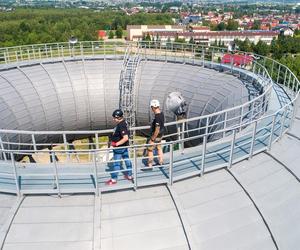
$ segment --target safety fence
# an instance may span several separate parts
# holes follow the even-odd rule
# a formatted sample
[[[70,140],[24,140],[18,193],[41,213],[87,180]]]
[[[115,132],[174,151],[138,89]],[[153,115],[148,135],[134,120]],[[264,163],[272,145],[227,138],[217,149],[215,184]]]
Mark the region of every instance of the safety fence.
[[[267,110],[272,88],[272,81],[270,76],[264,66],[254,60],[250,64],[242,61],[244,57],[247,61],[246,55],[240,59],[238,68],[232,59],[229,63],[222,62],[222,58],[227,52],[221,48],[212,49],[194,45],[170,44],[146,43],[114,44],[94,42],[79,42],[78,44],[72,45],[68,43],[37,45],[8,48],[1,50],[3,54],[3,59],[8,67],[14,67],[16,63],[32,63],[43,62],[46,60],[86,60],[90,57],[95,59],[98,55],[103,59],[122,59],[128,55],[128,51],[134,54],[138,52],[141,58],[148,60],[174,62],[201,66],[215,69],[219,71],[226,71],[248,81],[261,89],[259,95],[249,101],[237,106],[228,108],[214,113],[198,117],[171,122],[166,124],[166,129],[168,132],[164,139],[167,140],[182,139],[202,133],[208,134],[213,131],[214,133],[209,136],[209,141],[222,138],[231,133],[215,132],[225,128],[244,124],[256,119],[263,115]],[[112,130],[90,131],[30,131],[0,130],[0,145],[1,149],[19,150],[27,149],[31,149],[35,151],[45,148],[51,148],[55,146],[64,150],[75,150],[74,145],[71,143],[78,134],[85,138],[89,138],[87,142],[81,143],[81,149],[87,146],[91,149],[98,149],[105,146],[108,142],[101,142],[100,138],[112,132]],[[136,134],[145,134],[149,126],[131,128]],[[139,140],[145,143],[145,140],[138,137],[134,137],[134,144],[140,143]],[[47,138],[52,142],[39,141],[39,138]],[[7,159],[7,156],[2,154],[2,159]],[[183,142],[180,149],[184,148]]]
[[[208,171],[223,167],[231,167],[233,163],[251,157],[255,154],[265,150],[270,150],[273,143],[280,139],[292,125],[298,107],[299,81],[287,67],[269,58],[254,55],[252,63],[235,65],[233,60],[228,64],[222,62],[223,55],[228,51],[218,48],[191,45],[146,43],[141,45],[143,53],[144,60],[163,60],[194,64],[217,69],[228,70],[233,74],[252,74],[254,79],[258,77],[264,87],[261,95],[241,105],[209,115],[176,121],[165,125],[173,132],[166,135],[166,142],[161,143],[165,149],[164,160],[164,165],[159,165],[150,170],[142,166],[147,159],[141,155],[147,145],[136,143],[128,147],[132,153],[130,157],[134,182],[130,182],[124,179],[121,173],[126,173],[126,168],[119,171],[119,183],[112,187],[106,187],[105,182],[112,172],[111,165],[115,162],[108,157],[113,149],[102,147],[98,137],[109,134],[113,130],[95,131],[19,131],[1,130],[1,139],[0,143],[3,161],[0,162],[0,190],[19,194],[34,193],[56,193],[93,192],[97,194],[102,191],[127,188],[136,188],[143,186],[164,183],[171,184],[175,181],[195,175],[201,175]],[[101,49],[104,56],[122,56],[120,44],[106,46],[101,43],[95,43],[87,50],[84,42],[68,49],[57,43],[55,51],[51,45],[39,45],[29,46],[25,54],[25,47],[15,48],[15,57],[11,47],[1,51],[6,66],[19,61],[49,59],[57,57],[76,57],[101,55],[94,52]],[[40,134],[54,134],[62,137],[61,150],[38,150],[48,145],[37,143],[34,138]],[[282,107],[272,113],[264,114],[268,108],[270,95],[273,83],[277,83],[284,94],[281,101]],[[82,134],[89,135],[94,139],[87,145],[94,145],[92,149],[71,149],[67,138],[75,134]],[[10,141],[5,141],[4,136],[11,133],[31,137],[32,142],[24,145],[30,149],[10,150],[7,145],[15,145]],[[33,155],[50,158],[46,163],[27,163],[14,161],[17,155]],[[83,154],[88,160],[84,162],[75,162],[70,159]],[[195,147],[185,148],[185,143],[196,141],[201,142]],[[136,131],[141,131],[150,128],[144,127],[131,128]],[[192,128],[188,127],[191,122],[195,122],[199,125]],[[210,142],[213,137],[219,139]],[[47,57],[41,57],[46,53]]]

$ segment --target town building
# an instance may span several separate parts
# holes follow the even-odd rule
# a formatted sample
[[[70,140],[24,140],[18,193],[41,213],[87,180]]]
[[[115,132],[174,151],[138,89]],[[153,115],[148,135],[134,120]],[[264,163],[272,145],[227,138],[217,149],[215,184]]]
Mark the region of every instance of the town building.
[[[144,38],[149,35],[152,40],[158,40],[164,43],[180,39],[188,42],[192,40],[195,43],[207,45],[211,45],[216,43],[220,43],[227,46],[237,39],[243,41],[247,39],[255,44],[257,44],[260,40],[270,45],[273,39],[278,37],[279,32],[277,31],[215,31],[207,31],[207,28],[203,31],[196,28],[192,28],[191,31],[186,31],[184,27],[180,26],[145,26],[127,26],[128,40],[135,41],[140,41]]]
[[[135,40],[140,40],[146,35],[149,33],[154,33],[159,32],[157,33],[164,32],[176,32],[174,33],[180,32],[184,32],[185,30],[185,26],[167,25],[127,25],[127,40],[133,41],[132,40],[137,41]]]

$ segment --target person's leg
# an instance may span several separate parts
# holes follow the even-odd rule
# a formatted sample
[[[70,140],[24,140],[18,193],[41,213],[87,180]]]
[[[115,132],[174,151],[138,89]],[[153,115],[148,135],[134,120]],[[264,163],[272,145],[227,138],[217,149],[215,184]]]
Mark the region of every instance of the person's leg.
[[[113,161],[114,159],[113,166],[113,171],[117,171],[121,169],[121,161],[120,163],[122,156],[122,154],[118,153],[117,154],[114,150]],[[111,174],[111,178],[115,180],[117,180],[118,176],[118,172],[115,172]]]
[[[163,163],[163,153],[161,145],[157,145],[157,150],[158,154],[159,164],[162,165]]]
[[[129,171],[125,172],[127,174],[125,175],[132,176],[132,164],[130,158],[129,160],[129,156],[128,149],[125,149],[123,155],[122,153],[122,158],[124,159],[126,167]]]
[[[147,149],[148,153],[148,167],[152,167],[153,161],[153,146],[149,146]]]

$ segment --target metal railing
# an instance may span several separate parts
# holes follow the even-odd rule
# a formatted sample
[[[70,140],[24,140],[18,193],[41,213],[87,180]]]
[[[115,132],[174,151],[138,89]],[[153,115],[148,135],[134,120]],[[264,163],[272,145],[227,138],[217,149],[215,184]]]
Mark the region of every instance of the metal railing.
[[[177,180],[195,175],[201,175],[210,170],[223,167],[231,167],[233,163],[252,156],[262,151],[271,149],[273,143],[280,139],[291,126],[296,113],[299,91],[299,81],[293,73],[285,66],[269,58],[257,56],[251,65],[244,65],[238,67],[232,62],[228,65],[222,64],[218,58],[227,51],[217,48],[192,45],[147,43],[140,49],[144,51],[143,56],[145,60],[158,60],[182,62],[217,69],[227,70],[231,73],[257,80],[261,83],[264,89],[261,95],[248,102],[235,107],[208,115],[173,122],[166,124],[166,128],[174,126],[180,129],[167,135],[166,139],[172,138],[174,140],[161,143],[166,149],[164,165],[156,167],[151,173],[141,172],[140,164],[144,157],[139,155],[147,145],[141,145],[135,144],[129,147],[133,153],[130,157],[133,164],[134,183],[128,183],[117,185],[115,189],[132,187],[135,189],[141,186],[163,183],[171,184]],[[93,192],[97,194],[110,188],[105,188],[103,179],[108,178],[112,171],[106,171],[107,164],[114,164],[112,160],[99,161],[99,155],[106,156],[112,149],[102,148],[98,140],[99,136],[112,132],[112,130],[94,131],[24,131],[0,130],[1,135],[10,134],[26,135],[32,138],[32,143],[21,144],[32,148],[23,150],[12,150],[6,149],[7,145],[19,145],[19,143],[7,142],[1,137],[0,144],[3,160],[0,164],[0,178],[6,179],[6,185],[0,185],[0,190],[19,194],[28,193],[50,193]],[[20,60],[39,60],[50,59],[41,57],[47,52],[51,59],[56,56],[69,57],[63,53],[66,45],[55,44],[57,51],[49,45],[39,45],[30,47],[31,49],[25,57],[24,52],[24,47],[16,47],[17,54],[13,55],[13,48],[4,49],[4,61],[7,66]],[[70,135],[79,134],[93,135],[96,141],[94,150],[69,150],[67,138]],[[268,107],[273,82],[279,84],[286,95],[286,103],[274,113],[264,115]],[[42,151],[37,148],[49,145],[44,143],[36,143],[35,137],[40,134],[57,135],[62,137],[63,150],[56,150]],[[39,157],[51,154],[51,163],[28,163],[16,162],[14,159],[16,155],[26,155],[34,153]],[[97,56],[95,43],[87,52],[84,41],[71,52],[73,58],[77,56]],[[67,159],[74,154],[91,156],[92,162],[73,163],[69,160],[67,165],[63,160],[57,161],[57,157],[62,159],[61,154]],[[118,45],[102,46],[102,56],[117,58],[121,53]],[[177,150],[178,146],[195,140],[201,141],[203,145],[192,148],[186,149],[184,154]],[[40,188],[36,189],[32,187],[38,178],[49,178],[46,186],[35,184]],[[218,134],[219,140],[209,143],[209,139]],[[139,131],[150,128],[148,126],[133,128],[133,130]],[[189,128],[190,122],[196,122],[200,126]],[[26,181],[32,180],[31,185],[26,189]],[[49,188],[49,183],[55,183],[55,188]],[[90,181],[82,183],[82,179]],[[123,172],[128,171],[125,169],[117,172]],[[124,46],[121,51],[125,51]]]
[[[250,65],[242,64],[243,68],[234,67],[233,60],[230,65],[221,63],[220,57],[227,52],[220,48],[210,51],[211,48],[206,48],[202,46],[177,44],[165,45],[148,43],[130,43],[130,50],[133,53],[138,51],[140,56],[145,60],[165,61],[186,63],[227,71],[231,74],[237,74],[241,77],[247,78],[251,82],[261,86],[263,90],[260,96],[240,105],[207,115],[165,124],[170,133],[164,137],[168,140],[176,135],[178,139],[203,131],[214,131],[234,125],[238,123],[241,124],[259,117],[264,114],[267,108],[272,88],[272,82],[265,67],[255,61]],[[8,48],[2,51],[7,67],[13,67],[13,62],[22,63],[37,63],[37,61],[50,60],[54,60],[54,56],[61,56],[61,59],[56,58],[56,60],[71,60],[100,56],[105,60],[105,58],[114,59],[122,59],[128,55],[128,44],[115,44],[95,42],[81,42],[71,48],[69,43],[37,45]],[[22,131],[0,130],[1,147],[5,149],[19,149],[30,148],[34,150],[44,147],[61,146],[66,150],[73,146],[69,141],[74,135],[83,134],[87,137],[93,137],[95,142],[82,144],[82,146],[87,146],[98,149],[107,143],[98,143],[98,138],[112,132],[112,130],[92,131],[39,131],[35,132],[31,131]],[[39,142],[38,137],[42,135],[47,136],[55,136],[57,141],[52,140],[51,143],[43,142]],[[134,128],[133,131],[138,133],[150,128],[148,126]],[[226,136],[226,133],[220,133],[218,138]],[[19,55],[22,55],[23,61],[19,61]],[[25,58],[24,54],[25,52],[29,53]],[[179,128],[174,130],[174,125]],[[198,124],[196,127],[192,124]]]

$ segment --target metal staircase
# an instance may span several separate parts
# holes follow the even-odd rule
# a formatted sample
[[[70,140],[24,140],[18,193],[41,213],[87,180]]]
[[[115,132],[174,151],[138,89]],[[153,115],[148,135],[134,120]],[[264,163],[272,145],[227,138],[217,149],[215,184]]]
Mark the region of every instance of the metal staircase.
[[[127,123],[129,128],[136,127],[136,107],[135,88],[135,84],[134,86],[137,70],[141,59],[139,53],[139,47],[135,48],[133,52],[131,47],[127,47],[124,58],[123,66],[121,71],[119,85],[120,93],[119,108],[123,111],[125,119]],[[133,143],[134,131],[130,131],[130,143]]]

